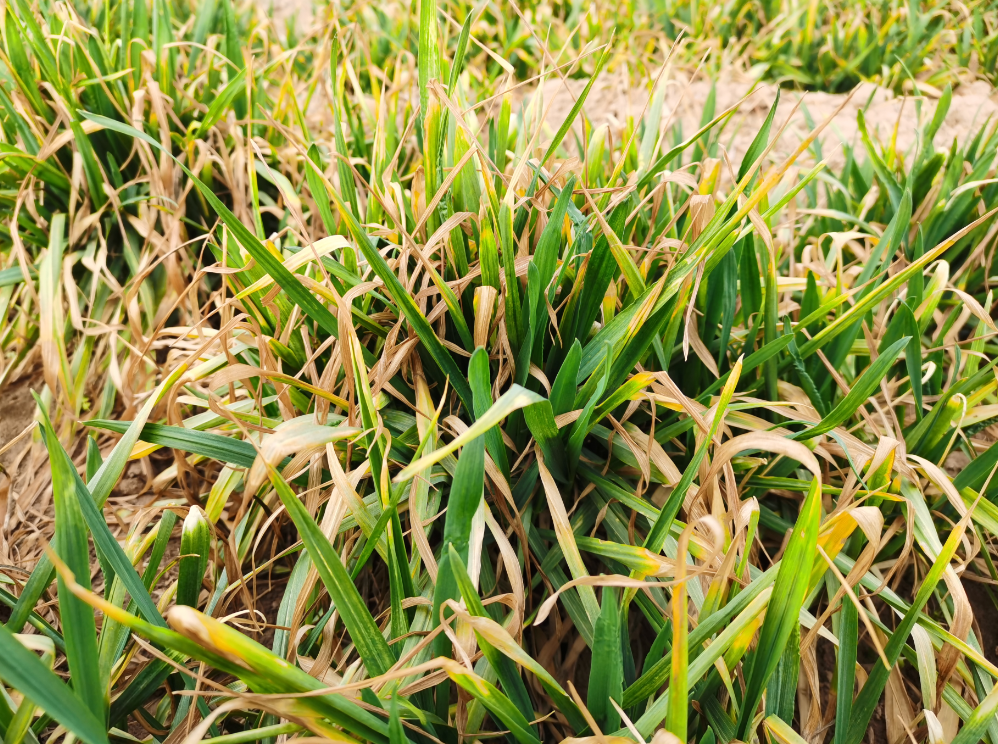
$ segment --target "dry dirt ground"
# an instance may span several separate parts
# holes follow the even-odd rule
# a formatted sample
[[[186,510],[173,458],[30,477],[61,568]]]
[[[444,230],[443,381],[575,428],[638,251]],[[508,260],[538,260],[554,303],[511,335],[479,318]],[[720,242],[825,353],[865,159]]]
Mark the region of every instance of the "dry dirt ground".
[[[790,154],[810,131],[807,114],[815,125],[836,114],[819,138],[821,152],[833,173],[840,169],[845,157],[843,144],[862,149],[857,122],[857,112],[863,108],[870,137],[886,143],[896,134],[897,151],[908,154],[915,146],[918,123],[930,120],[938,103],[934,97],[895,96],[891,91],[864,83],[849,94],[783,92],[773,126],[774,133],[794,113],[773,151],[775,156]],[[753,81],[732,71],[716,82],[716,110],[718,114],[742,101],[719,139],[736,167],[766,118],[778,91],[774,85],[758,85],[753,92]],[[627,80],[627,70],[621,69],[598,77],[583,109],[595,127],[605,123],[618,142],[629,116],[638,121],[650,98],[650,86],[632,87]],[[949,148],[954,138],[963,142],[998,112],[998,92],[984,81],[964,82],[955,89],[948,114],[935,139],[936,147]],[[697,131],[712,82],[702,78],[690,82],[686,74],[678,71],[660,83],[666,86],[662,117],[662,128],[681,122],[684,139]],[[553,130],[563,121],[587,81],[549,79],[539,88],[521,97],[527,104],[539,91],[546,114],[545,124]]]
[[[835,112],[845,99],[851,98],[819,138],[823,154],[833,172],[844,160],[841,144],[860,145],[855,113],[863,107],[871,135],[888,141],[897,125],[897,144],[900,151],[909,151],[914,144],[917,121],[914,96],[896,96],[890,91],[871,84],[862,84],[851,94],[807,93],[783,92],[774,127],[782,123],[802,97],[803,101],[776,149],[776,154],[788,154],[808,132],[804,108],[817,125]],[[650,85],[634,86],[625,65],[600,76],[588,96],[584,111],[595,126],[606,123],[618,137],[630,115],[638,120],[650,97]],[[956,88],[947,118],[934,140],[938,147],[949,147],[954,137],[961,141],[998,112],[998,92],[985,81],[966,81]],[[689,72],[668,71],[661,84],[667,85],[662,126],[679,119],[686,137],[696,131],[712,83],[701,75],[691,83]],[[743,103],[727,126],[722,141],[733,163],[737,164],[763,122],[777,93],[774,85],[759,85]],[[552,74],[539,89],[547,112],[545,120],[552,133],[560,125],[587,82],[583,79],[563,80]],[[289,21],[304,30],[318,18],[317,5],[309,0],[258,0],[259,5],[281,31]],[[746,75],[730,69],[716,81],[716,112],[724,111],[751,92],[755,81]],[[932,117],[938,92],[933,90],[921,103],[921,120]],[[537,86],[525,86],[516,90],[515,99],[525,103],[538,92]]]
[[[803,101],[774,150],[776,156],[789,154],[809,132],[804,109],[816,125],[826,120],[848,97],[849,101],[819,137],[822,155],[834,173],[844,161],[842,143],[862,148],[856,122],[857,111],[863,107],[871,136],[888,142],[897,126],[897,147],[901,153],[912,151],[919,120],[930,119],[935,109],[938,91],[932,90],[922,99],[920,117],[916,115],[916,99],[911,96],[896,96],[890,91],[871,84],[860,84],[852,94],[783,92],[773,131],[783,123],[802,97]],[[757,85],[750,76],[728,69],[716,82],[716,112],[720,113],[749,94],[726,127],[721,142],[733,164],[737,164],[763,122],[777,93],[774,85]],[[619,138],[629,116],[639,119],[650,98],[650,80],[635,87],[625,65],[599,76],[583,108],[593,125],[609,124],[613,137]],[[956,87],[948,116],[934,139],[937,147],[949,147],[955,137],[962,142],[998,111],[998,91],[985,81],[968,79]],[[679,120],[685,137],[696,131],[712,82],[700,74],[691,84],[689,71],[668,70],[661,83],[667,86],[662,119],[662,128]],[[515,90],[514,101],[526,104],[539,92],[546,110],[545,122],[551,134],[559,127],[587,82],[583,79],[563,80],[552,73],[540,87],[527,85]],[[321,16],[322,8],[310,0],[257,0],[258,4],[282,33],[288,22],[306,30]]]

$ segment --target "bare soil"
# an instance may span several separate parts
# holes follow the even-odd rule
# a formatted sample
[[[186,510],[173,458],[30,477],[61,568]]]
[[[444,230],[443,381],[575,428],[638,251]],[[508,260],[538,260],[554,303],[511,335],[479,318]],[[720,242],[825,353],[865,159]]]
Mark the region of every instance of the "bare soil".
[[[0,392],[3,402],[0,408],[0,449],[21,433],[33,420],[35,405],[31,392],[32,387],[40,391],[42,385],[41,376],[25,375],[8,385]],[[11,465],[27,438],[0,456],[0,464],[6,469]]]
[[[821,154],[835,173],[845,160],[844,145],[862,149],[856,113],[863,108],[870,137],[887,144],[894,136],[899,153],[912,153],[920,125],[932,118],[938,101],[933,97],[895,96],[890,90],[863,83],[850,94],[783,91],[773,126],[774,133],[786,123],[787,127],[772,151],[776,157],[789,155],[812,130],[807,117],[817,126],[834,115],[818,140]],[[724,111],[744,99],[721,135],[720,142],[735,168],[760,129],[777,95],[776,85],[759,85],[732,69],[716,82],[716,114]],[[583,109],[594,126],[609,125],[611,136],[619,142],[629,117],[639,120],[651,97],[651,83],[636,88],[629,82],[627,70],[622,68],[598,77]],[[956,87],[948,113],[933,142],[940,148],[948,148],[955,139],[962,143],[998,112],[998,92],[984,81],[968,81]],[[712,83],[704,78],[691,81],[686,72],[671,72],[660,84],[666,86],[661,125],[663,130],[680,121],[684,139],[697,131]],[[527,105],[539,93],[542,97],[542,110],[546,110],[545,125],[553,133],[569,113],[587,81],[582,79],[563,80],[555,77],[520,98]],[[814,160],[810,154],[801,161],[802,166]]]
[[[18,495],[30,478],[24,474],[34,469],[37,464],[30,456],[28,449],[33,438],[29,433],[0,455],[0,562],[8,567],[18,563],[17,557],[21,554],[16,543],[36,529],[35,525],[25,525],[26,512],[30,513],[33,504],[20,504]],[[36,407],[30,390],[41,390],[42,384],[40,374],[24,374],[0,390],[3,403],[0,407],[0,450],[5,447],[22,433],[32,423]],[[14,579],[23,581],[27,576],[15,575]]]

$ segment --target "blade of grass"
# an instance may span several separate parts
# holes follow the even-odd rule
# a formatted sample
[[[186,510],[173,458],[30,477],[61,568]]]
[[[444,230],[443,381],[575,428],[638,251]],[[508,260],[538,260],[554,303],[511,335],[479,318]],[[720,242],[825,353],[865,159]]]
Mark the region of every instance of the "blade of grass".
[[[971,515],[972,510],[955,527],[922,582],[910,607],[890,637],[884,652],[891,665],[896,664],[913,626],[918,620],[923,608],[930,598],[962,539],[965,527]],[[858,744],[864,737],[874,710],[886,685],[890,672],[878,656],[868,677],[855,701],[849,726],[844,740],[844,744]]]
[[[395,664],[395,658],[337,554],[318,526],[297,497],[275,468],[268,466],[268,475],[282,503],[298,529],[314,564],[369,672],[375,675],[382,675]]]
[[[868,397],[879,388],[881,382],[910,340],[907,336],[893,344],[866,369],[849,392],[835,408],[816,425],[793,436],[798,441],[805,441],[830,431],[851,418],[859,407],[865,404]]]
[[[221,435],[161,424],[147,423],[141,429],[137,440],[211,458],[231,465],[248,468],[253,466],[256,456],[256,452],[251,443]],[[122,422],[100,419],[93,419],[84,423],[90,427],[121,433],[128,431],[131,422]]]
[[[611,699],[620,704],[623,692],[623,660],[621,650],[621,619],[618,594],[614,587],[605,587],[602,591],[601,612],[595,623],[588,693],[587,698],[589,711],[604,730],[616,730],[620,725],[620,715],[610,701]]]
[[[17,690],[87,744],[107,744],[108,740],[104,724],[80,698],[30,651],[5,627],[0,627],[0,675],[6,683]]]
[[[808,591],[821,515],[821,483],[816,477],[802,506],[793,532],[787,544],[773,590],[773,597],[767,609],[766,616],[746,677],[746,694],[742,704],[737,729],[737,738],[748,741],[756,711],[770,677],[776,668],[785,647],[799,621],[799,614]]]
[[[95,619],[91,608],[74,596],[60,579],[58,583],[58,594],[67,658],[75,689],[83,705],[99,719],[106,717],[108,704],[107,693],[100,680]],[[90,560],[86,526],[76,495],[71,466],[61,454],[61,447],[50,429],[46,426],[46,437],[52,471],[52,487],[56,513],[55,539],[60,557],[74,574],[80,577],[84,587],[89,588],[90,578]]]

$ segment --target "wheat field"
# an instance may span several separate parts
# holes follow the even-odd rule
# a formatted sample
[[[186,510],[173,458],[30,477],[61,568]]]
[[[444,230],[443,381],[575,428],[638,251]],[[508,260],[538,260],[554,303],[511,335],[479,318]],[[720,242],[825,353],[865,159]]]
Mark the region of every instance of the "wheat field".
[[[4,744],[429,742],[787,744],[998,744],[998,337],[995,290],[998,279],[998,4],[993,0],[774,0],[566,2],[444,0],[263,4],[233,0],[3,0],[0,58],[0,306],[0,739]]]

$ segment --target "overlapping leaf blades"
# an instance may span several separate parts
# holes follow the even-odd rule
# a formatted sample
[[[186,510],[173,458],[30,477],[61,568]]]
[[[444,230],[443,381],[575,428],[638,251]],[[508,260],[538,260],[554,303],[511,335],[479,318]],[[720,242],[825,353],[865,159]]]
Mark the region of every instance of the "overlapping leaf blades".
[[[195,734],[231,744],[293,733],[381,742],[490,739],[501,729],[522,743],[598,735],[651,738],[661,727],[687,741],[806,740],[831,720],[835,742],[858,743],[885,694],[904,726],[933,728],[941,704],[967,722],[957,740],[994,735],[996,669],[980,651],[971,606],[952,565],[997,582],[989,541],[998,531],[994,296],[989,290],[996,231],[998,130],[990,122],[945,152],[932,144],[950,102],[948,88],[909,152],[882,145],[861,115],[861,147],[832,169],[767,147],[782,125],[774,104],[736,170],[721,165],[735,118],[708,99],[696,134],[665,128],[661,88],[650,88],[648,115],[611,132],[584,117],[624,39],[597,38],[601,10],[559,18],[548,36],[491,6],[339,7],[335,32],[285,38],[228,0],[204,0],[194,11],[163,0],[33,8],[19,0],[5,10],[0,105],[5,264],[0,301],[21,314],[3,327],[8,370],[19,369],[36,342],[44,373],[41,437],[28,452],[47,452],[55,522],[51,553],[11,589],[0,680],[24,702],[0,702],[0,733],[8,744],[41,737],[51,720],[89,744],[138,725],[161,741],[202,722]],[[836,89],[873,75],[901,89],[900,71],[921,73],[945,12],[908,8],[907,25],[863,17],[877,40],[838,29],[839,6],[817,4],[805,14],[763,2],[758,27],[743,13],[723,29],[691,7],[658,9],[693,28],[686,56],[707,36],[751,39],[748,53],[777,76]],[[514,102],[513,83],[532,67],[580,80],[569,115],[545,122],[541,97]],[[993,56],[994,12],[975,5],[958,21],[971,30],[944,54]],[[836,701],[796,691],[821,677],[816,644],[834,645]],[[126,491],[128,459],[150,462],[150,500]],[[786,66],[782,36],[798,28],[797,65]],[[262,619],[277,628],[269,650],[252,639]],[[924,700],[905,690],[898,670],[911,668]],[[42,603],[58,566],[57,606]],[[49,639],[16,636],[29,622]],[[953,479],[940,468],[968,461]]]

